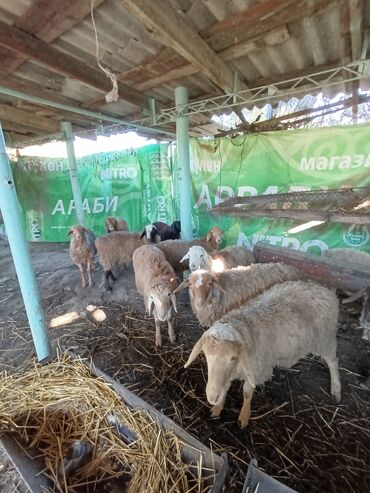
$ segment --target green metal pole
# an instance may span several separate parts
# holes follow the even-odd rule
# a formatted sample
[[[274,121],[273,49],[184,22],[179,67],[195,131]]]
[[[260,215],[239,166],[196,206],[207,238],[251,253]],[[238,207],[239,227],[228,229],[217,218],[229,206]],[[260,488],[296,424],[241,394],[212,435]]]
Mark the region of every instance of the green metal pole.
[[[61,122],[61,128],[64,133],[65,137],[66,144],[69,163],[70,178],[72,189],[76,212],[77,220],[79,224],[84,225],[84,214],[81,194],[77,168],[77,164],[74,149],[73,139],[72,126],[70,122]]]
[[[37,355],[39,361],[43,360],[50,355],[50,348],[47,329],[41,304],[35,276],[32,266],[28,244],[22,226],[21,210],[15,187],[11,169],[7,155],[2,129],[0,124],[0,208],[4,222],[14,263],[32,335]]]
[[[181,238],[184,240],[189,240],[193,239],[192,228],[192,219],[191,212],[192,208],[191,201],[190,174],[189,141],[189,121],[187,116],[183,116],[179,115],[176,119],[177,152],[179,173],[180,191],[180,209],[181,231]],[[177,87],[175,90],[175,97],[176,107],[178,112],[184,112],[188,103],[188,90],[184,87]]]

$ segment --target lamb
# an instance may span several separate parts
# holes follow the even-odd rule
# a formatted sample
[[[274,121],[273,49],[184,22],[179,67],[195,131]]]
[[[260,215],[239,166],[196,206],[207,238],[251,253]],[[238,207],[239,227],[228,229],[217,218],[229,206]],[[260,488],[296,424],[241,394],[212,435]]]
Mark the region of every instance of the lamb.
[[[188,368],[202,350],[205,354],[208,368],[208,379],[206,387],[207,400],[212,406],[212,416],[219,416],[224,406],[225,398],[232,381],[238,379],[244,381],[243,389],[244,401],[238,419],[239,425],[242,429],[247,426],[250,416],[250,406],[254,388],[272,378],[274,366],[289,368],[310,352],[324,359],[329,367],[331,383],[331,394],[339,403],[341,395],[341,389],[336,352],[336,335],[338,316],[338,299],[333,291],[314,283],[298,281],[290,281],[273,287],[239,309],[231,311],[204,333],[194,346],[184,368]]]
[[[135,233],[119,231],[116,231],[109,234],[98,237],[96,241],[96,246],[100,264],[103,271],[103,275],[102,282],[107,290],[113,290],[109,283],[109,278],[113,281],[117,280],[112,271],[115,268],[124,267],[127,263],[131,262],[134,251],[139,247],[147,243],[146,238],[141,238],[139,233]]]
[[[188,259],[191,272],[199,269],[214,272],[222,272],[229,269],[240,266],[247,266],[254,262],[254,258],[252,252],[241,246],[230,246],[221,250],[216,254],[209,255],[203,247],[197,245],[191,247],[185,256],[181,259],[180,263]]]
[[[105,224],[106,232],[109,233],[113,231],[128,231],[128,225],[126,221],[124,219],[116,217],[107,217],[105,221]]]
[[[70,248],[70,256],[74,264],[79,268],[81,279],[82,288],[86,288],[86,283],[84,269],[85,264],[88,277],[88,283],[89,287],[93,287],[93,283],[91,275],[91,270],[94,263],[96,253],[95,236],[93,232],[89,229],[79,225],[74,225],[69,229],[68,235],[71,235]]]
[[[324,252],[325,257],[344,263],[356,263],[364,267],[370,271],[370,254],[365,252],[348,248],[334,248]],[[349,303],[363,297],[363,306],[360,318],[360,325],[363,330],[362,339],[370,341],[370,308],[369,304],[370,294],[370,279],[368,289],[362,289],[354,293],[341,303]]]
[[[158,244],[157,247],[163,251],[167,260],[175,270],[177,272],[181,272],[189,268],[188,262],[186,260],[181,263],[182,258],[186,255],[190,247],[196,245],[202,246],[207,252],[213,252],[218,249],[222,242],[224,232],[218,227],[213,227],[209,231],[204,239],[197,239],[189,241],[177,240],[167,240]]]
[[[136,249],[133,255],[133,264],[135,275],[135,280],[137,289],[140,295],[144,296],[144,304],[150,316],[153,311],[156,331],[155,340],[155,345],[160,348],[162,344],[160,326],[160,322],[167,321],[169,338],[172,343],[176,341],[172,321],[172,305],[176,313],[177,311],[174,290],[177,286],[176,276],[171,266],[166,260],[164,254],[155,245],[145,245]]]
[[[281,263],[268,263],[264,264],[254,264],[250,266],[231,269],[217,274],[201,270],[195,271],[186,279],[182,282],[175,292],[176,293],[189,286],[190,299],[193,312],[202,326],[208,327],[221,318],[228,312],[238,307],[277,284],[289,281],[300,280],[306,278],[295,267]]]
[[[163,241],[171,239],[180,239],[181,226],[180,221],[174,221],[170,226],[162,222],[155,222],[151,224],[146,225],[142,234],[142,238],[146,235],[147,240],[157,243],[160,241]]]

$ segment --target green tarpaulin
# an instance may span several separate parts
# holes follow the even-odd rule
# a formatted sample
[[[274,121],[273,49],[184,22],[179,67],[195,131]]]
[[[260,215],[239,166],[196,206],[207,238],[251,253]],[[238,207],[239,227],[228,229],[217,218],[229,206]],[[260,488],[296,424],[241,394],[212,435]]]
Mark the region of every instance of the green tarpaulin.
[[[218,224],[225,230],[227,244],[242,244],[250,248],[258,241],[317,253],[329,247],[354,247],[370,252],[369,227],[340,224],[321,225],[296,234],[288,234],[288,230],[299,223],[291,220],[273,220],[266,218],[213,217],[208,210],[228,197],[307,190],[370,185],[370,125],[351,126],[262,133],[230,139],[224,138],[213,140],[191,139],[191,186],[193,201],[193,216],[194,234],[202,235],[213,225]],[[146,223],[158,220],[170,223],[179,216],[176,164],[171,157],[171,147],[166,144],[158,144],[131,151],[106,153],[78,159],[78,169],[87,223],[97,234],[103,233],[104,218],[108,215],[121,216],[127,220],[131,230],[141,230]],[[76,218],[66,159],[23,158],[12,164],[16,185],[22,208],[28,239],[35,241],[65,241],[68,228],[76,222]]]

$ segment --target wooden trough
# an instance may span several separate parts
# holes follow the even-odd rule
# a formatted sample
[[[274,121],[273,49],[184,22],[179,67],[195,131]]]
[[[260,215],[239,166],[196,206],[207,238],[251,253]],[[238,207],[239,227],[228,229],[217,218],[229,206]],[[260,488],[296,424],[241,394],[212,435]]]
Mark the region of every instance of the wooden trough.
[[[213,469],[215,473],[212,479],[207,479],[206,483],[208,493],[221,493],[224,489],[224,484],[228,469],[226,453],[220,457],[168,418],[133,393],[87,361],[82,361],[93,376],[100,377],[113,389],[126,406],[133,410],[144,410],[149,414],[162,430],[173,432],[182,443],[181,458],[185,464],[193,465],[196,472],[198,464],[202,464],[202,471]],[[51,486],[50,481],[41,473],[46,467],[41,460],[39,450],[29,450],[11,434],[7,433],[1,437],[0,443],[31,493],[41,493]],[[78,359],[75,355],[68,353],[74,359]],[[204,478],[209,476],[204,471]]]

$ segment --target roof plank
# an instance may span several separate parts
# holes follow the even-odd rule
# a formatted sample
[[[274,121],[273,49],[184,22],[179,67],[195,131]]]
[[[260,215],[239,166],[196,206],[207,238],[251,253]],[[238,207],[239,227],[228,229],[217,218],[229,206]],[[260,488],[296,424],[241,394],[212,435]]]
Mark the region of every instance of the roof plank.
[[[59,73],[71,78],[76,79],[92,87],[106,92],[111,90],[111,83],[103,73],[88,66],[72,56],[63,53],[49,45],[45,42],[15,27],[12,27],[0,21],[0,45],[10,49],[15,52],[38,61],[49,68]],[[120,98],[138,107],[145,107],[147,102],[145,95],[134,89],[120,82],[118,85]]]
[[[15,26],[31,34],[48,43],[53,41],[66,31],[80,22],[90,11],[90,0],[35,0],[29,7],[24,15],[15,22]],[[7,73],[11,73],[27,60],[26,56],[11,54],[6,58],[1,61],[7,66]],[[94,8],[98,7],[104,0],[94,0]]]
[[[160,9],[159,10],[151,0],[120,0],[128,11],[137,16],[140,21],[149,29],[150,29],[168,45],[172,47],[207,77],[214,84],[225,91],[233,91],[234,77],[233,72],[227,65],[208,45],[200,36],[185,17],[177,12],[171,5],[168,0],[162,0]]]
[[[0,120],[4,119],[4,120],[18,124],[27,126],[32,127],[36,129],[44,130],[51,133],[59,131],[59,123],[54,120],[40,116],[35,117],[34,113],[19,109],[6,104],[0,104]]]

